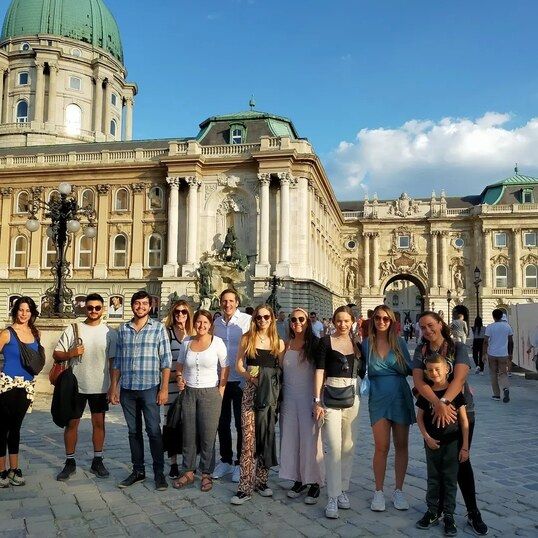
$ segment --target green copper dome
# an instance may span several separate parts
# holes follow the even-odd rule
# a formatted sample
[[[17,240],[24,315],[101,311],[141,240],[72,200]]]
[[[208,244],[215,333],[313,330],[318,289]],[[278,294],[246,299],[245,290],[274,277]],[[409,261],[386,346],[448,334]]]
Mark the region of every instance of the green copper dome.
[[[46,34],[66,37],[81,41],[103,49],[123,63],[123,51],[118,26],[113,16],[102,0],[12,0],[3,24],[1,40],[18,37]]]

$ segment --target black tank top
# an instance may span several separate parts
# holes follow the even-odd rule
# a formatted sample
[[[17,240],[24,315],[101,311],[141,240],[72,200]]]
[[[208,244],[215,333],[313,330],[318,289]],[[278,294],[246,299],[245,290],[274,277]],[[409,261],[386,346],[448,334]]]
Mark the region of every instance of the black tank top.
[[[278,357],[272,354],[271,350],[261,349],[256,349],[256,357],[247,357],[247,366],[251,366],[274,367],[278,366]]]

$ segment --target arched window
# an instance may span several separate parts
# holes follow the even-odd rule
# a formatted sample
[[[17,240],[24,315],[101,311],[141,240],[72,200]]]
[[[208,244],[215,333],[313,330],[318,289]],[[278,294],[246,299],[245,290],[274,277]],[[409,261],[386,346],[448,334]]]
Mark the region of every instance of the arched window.
[[[81,195],[81,206],[83,207],[92,206],[93,209],[94,203],[94,191],[91,189],[84,189]]]
[[[507,267],[504,265],[498,265],[495,269],[495,287],[498,288],[506,288],[508,287],[507,276]]]
[[[129,211],[129,194],[126,188],[121,188],[116,191],[114,209],[117,211]]]
[[[113,118],[110,123],[110,134],[114,137],[116,136],[117,128],[117,124],[115,120]]]
[[[230,126],[230,144],[241,144],[246,142],[246,130],[244,126],[240,124],[235,124]]]
[[[127,265],[127,239],[125,235],[120,234],[115,237],[113,241],[113,267],[118,268],[125,268]]]
[[[164,205],[164,193],[162,187],[152,187],[149,191],[148,195],[149,201],[149,210],[159,210],[163,209]]]
[[[21,100],[17,103],[16,110],[16,122],[19,123],[27,123],[28,121],[28,104],[26,100]]]
[[[12,259],[12,267],[18,269],[27,269],[28,246],[28,242],[26,236],[18,236],[13,240]]]
[[[538,288],[538,266],[534,265],[528,265],[525,269],[525,288]]]
[[[28,192],[24,191],[21,191],[17,196],[17,198],[15,208],[15,212],[18,213],[27,213],[29,209],[29,196]]]
[[[60,194],[58,190],[56,189],[52,189],[54,190],[51,190],[48,196],[48,202],[50,203],[53,199],[57,198],[57,200],[60,196]]]
[[[77,105],[73,103],[66,106],[65,121],[65,125],[67,133],[71,135],[76,135],[80,134],[82,125],[82,109]]]
[[[148,266],[151,268],[158,268],[162,266],[162,245],[163,243],[161,235],[157,234],[152,234],[148,240]]]
[[[43,264],[45,268],[51,268],[56,260],[56,249],[52,239],[47,237],[45,244],[44,257],[44,262]]]
[[[85,236],[81,236],[79,240],[78,247],[78,268],[91,268],[93,259],[93,239]]]

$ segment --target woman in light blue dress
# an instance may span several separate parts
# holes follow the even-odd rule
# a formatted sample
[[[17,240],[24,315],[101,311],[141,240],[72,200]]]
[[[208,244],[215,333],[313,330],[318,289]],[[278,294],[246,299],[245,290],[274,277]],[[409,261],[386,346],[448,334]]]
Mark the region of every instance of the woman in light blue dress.
[[[393,494],[393,506],[399,510],[407,510],[409,506],[402,492],[408,461],[408,446],[409,426],[416,422],[412,393],[406,379],[411,373],[410,365],[411,359],[405,341],[398,336],[396,318],[391,308],[385,305],[379,305],[375,310],[370,322],[369,338],[363,343],[363,353],[368,362],[368,375],[370,382],[369,405],[370,418],[375,444],[373,466],[376,488],[371,505],[372,511],[385,511],[385,500],[383,490],[391,433],[395,450],[395,490]]]

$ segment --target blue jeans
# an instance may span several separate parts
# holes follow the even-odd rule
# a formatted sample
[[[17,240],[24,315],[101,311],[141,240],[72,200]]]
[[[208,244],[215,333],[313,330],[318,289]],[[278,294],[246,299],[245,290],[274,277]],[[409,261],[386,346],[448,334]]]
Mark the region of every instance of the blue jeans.
[[[160,423],[160,408],[156,403],[159,386],[144,390],[130,390],[121,388],[120,401],[128,428],[129,441],[133,471],[144,472],[144,444],[142,428],[142,416],[144,417],[145,427],[148,436],[150,449],[153,461],[153,470],[155,476],[164,472],[164,454]]]

